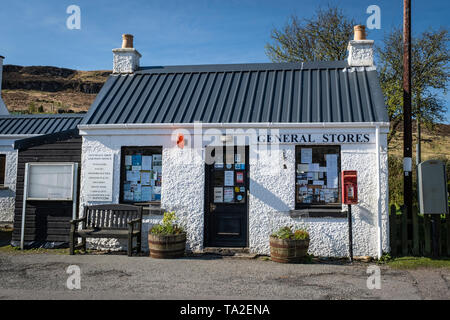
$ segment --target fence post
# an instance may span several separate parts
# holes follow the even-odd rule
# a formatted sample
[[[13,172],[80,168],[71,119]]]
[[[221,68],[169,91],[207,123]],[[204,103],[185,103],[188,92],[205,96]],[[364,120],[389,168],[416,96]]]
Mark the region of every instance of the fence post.
[[[430,256],[431,254],[431,241],[430,222],[430,218],[429,214],[424,214],[424,225],[423,223],[424,229],[424,255],[426,256]]]
[[[436,238],[437,244],[437,253],[438,257],[440,257],[442,256],[442,252],[441,248],[442,244],[441,237],[441,216],[440,214],[436,214],[435,222],[436,224],[436,234],[437,240]]]
[[[405,206],[402,207],[401,224],[401,247],[402,255],[405,256],[408,254],[408,236],[407,232],[408,226],[408,222],[407,218],[408,214],[407,210]]]
[[[446,236],[447,252],[447,256],[450,256],[450,214],[446,214],[448,215],[445,215],[446,223]]]
[[[391,205],[390,209],[390,213],[389,217],[390,219],[389,223],[390,227],[390,245],[392,257],[393,256],[397,255],[397,233],[396,214],[396,207],[395,205]]]
[[[418,256],[419,254],[419,229],[418,212],[418,208],[414,206],[413,209],[412,217],[413,237],[413,246],[412,251],[413,255]]]

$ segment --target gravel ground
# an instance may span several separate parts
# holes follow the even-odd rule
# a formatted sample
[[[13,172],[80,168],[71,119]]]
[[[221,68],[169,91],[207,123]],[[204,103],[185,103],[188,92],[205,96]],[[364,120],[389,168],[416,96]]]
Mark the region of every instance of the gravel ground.
[[[147,257],[129,257],[117,254],[94,255],[94,254],[72,256],[52,254],[0,254],[0,299],[223,299],[227,300],[254,299],[418,299],[449,299],[450,269],[432,269],[408,271],[391,269],[385,266],[381,266],[381,289],[367,289],[367,267],[374,264],[356,263],[352,265],[323,263],[311,264],[283,264],[257,259],[241,259],[213,256],[190,257],[174,260],[160,260]],[[81,271],[81,290],[70,290],[65,286],[69,275],[66,271],[69,265],[78,265]]]

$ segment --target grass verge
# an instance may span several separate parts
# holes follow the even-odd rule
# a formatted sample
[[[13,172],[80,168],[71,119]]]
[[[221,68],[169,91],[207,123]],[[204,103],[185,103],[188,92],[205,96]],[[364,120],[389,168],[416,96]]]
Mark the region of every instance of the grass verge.
[[[14,247],[10,245],[5,245],[7,246],[1,246],[0,249],[0,253],[9,254],[65,254],[63,255],[69,254],[69,250],[68,248],[56,249],[51,249],[39,248],[22,250],[18,247]]]
[[[427,257],[415,257],[408,256],[404,257],[393,258],[385,263],[390,267],[396,269],[408,269],[429,268],[446,268],[450,269],[450,258],[443,258],[435,259]]]

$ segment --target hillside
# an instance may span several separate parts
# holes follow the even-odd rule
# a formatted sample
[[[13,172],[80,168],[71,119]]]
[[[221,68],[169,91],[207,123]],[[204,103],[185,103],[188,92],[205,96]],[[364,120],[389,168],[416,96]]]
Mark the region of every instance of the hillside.
[[[104,70],[94,71],[79,71],[70,69],[47,66],[31,66],[27,67],[12,65],[5,65],[3,70],[2,93],[3,99],[10,112],[19,113],[26,113],[30,111],[37,111],[41,106],[44,112],[55,113],[61,110],[67,112],[80,112],[87,111],[106,80],[111,71]]]
[[[421,140],[422,154],[422,161],[434,158],[445,158],[450,160],[450,125],[442,124],[437,124],[431,129],[422,126]],[[403,157],[403,128],[401,124],[398,129],[397,133],[390,143],[389,146],[389,154]],[[416,129],[416,123],[413,123],[413,157],[415,160],[416,154],[416,146],[417,142]]]

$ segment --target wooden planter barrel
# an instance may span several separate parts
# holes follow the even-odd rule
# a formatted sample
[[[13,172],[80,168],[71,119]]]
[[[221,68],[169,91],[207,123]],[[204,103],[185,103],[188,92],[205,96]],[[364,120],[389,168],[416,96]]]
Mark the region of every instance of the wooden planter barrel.
[[[175,235],[156,235],[149,233],[148,237],[148,241],[150,252],[150,256],[153,258],[165,259],[169,259],[183,257],[185,252],[186,242],[186,233],[179,234]]]
[[[300,240],[280,239],[270,236],[270,252],[272,261],[283,263],[297,263],[301,262],[304,257],[306,257],[309,245],[309,240]]]

